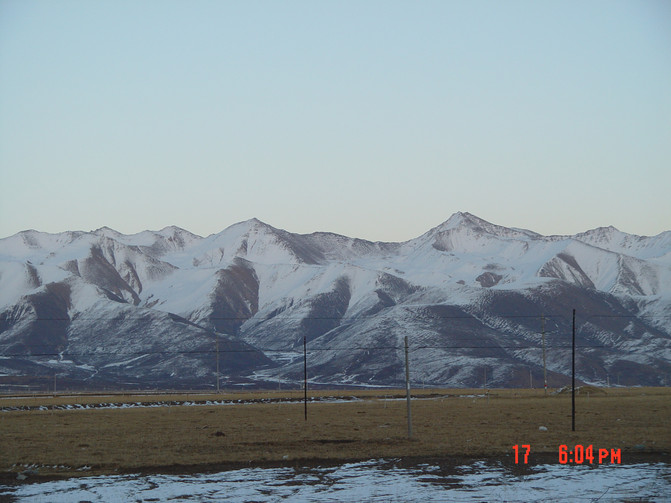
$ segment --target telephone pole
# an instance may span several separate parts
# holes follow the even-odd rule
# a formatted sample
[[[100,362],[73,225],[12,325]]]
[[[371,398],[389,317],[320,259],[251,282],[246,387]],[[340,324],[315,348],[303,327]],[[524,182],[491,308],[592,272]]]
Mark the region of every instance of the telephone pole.
[[[412,427],[411,404],[411,394],[410,390],[409,369],[409,353],[408,338],[406,335],[404,339],[405,351],[405,364],[406,386],[407,413],[408,433],[408,438],[411,439],[412,437]]]
[[[307,380],[307,362],[306,339],[306,334],[303,337],[304,361],[304,417],[307,422],[307,385],[308,387]]]
[[[219,351],[219,339],[218,335],[215,335],[216,341],[216,386],[217,394],[219,394],[220,390],[220,371],[219,364],[220,366]]]
[[[547,395],[547,390],[548,386],[547,381],[546,356],[545,333],[545,321],[543,313],[541,316],[542,346],[543,367],[544,371],[544,394]]]
[[[573,309],[572,322],[572,431],[575,431],[575,327],[575,321],[576,311],[577,310]]]

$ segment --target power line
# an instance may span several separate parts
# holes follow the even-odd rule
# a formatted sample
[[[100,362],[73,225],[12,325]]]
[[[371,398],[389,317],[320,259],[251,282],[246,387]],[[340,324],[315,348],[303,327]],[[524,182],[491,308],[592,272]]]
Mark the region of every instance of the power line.
[[[379,319],[378,315],[347,316],[300,316],[296,315],[288,316],[276,316],[264,318],[254,318],[258,313],[251,316],[210,316],[202,318],[197,321],[193,321],[180,315],[164,311],[151,310],[152,313],[163,314],[177,318],[172,320],[178,322],[183,321],[194,324],[204,321],[253,321],[258,322],[290,320],[340,321],[351,322],[362,320]],[[540,319],[542,314],[525,315],[515,314],[496,314],[480,313],[460,315],[433,315],[422,313],[424,319],[472,320],[480,322],[484,319],[490,320],[503,319]],[[154,321],[155,319],[146,314],[137,316],[97,317],[82,316],[66,317],[34,317],[32,321],[113,321],[117,322],[134,321]],[[646,320],[671,319],[671,315],[597,314],[587,314],[578,316],[583,320],[592,318],[637,319]],[[545,319],[565,319],[570,321],[570,315],[560,314],[544,314]],[[404,306],[405,310],[409,308]]]
[[[127,352],[104,351],[80,353],[54,352],[26,353],[0,353],[0,357],[26,358],[47,357],[58,357],[62,360],[66,358],[79,358],[101,356],[115,356],[126,357],[160,355],[211,355],[216,353],[216,349],[206,350],[186,350],[182,351],[154,350]],[[531,349],[542,350],[542,345],[460,345],[456,346],[432,345],[409,346],[411,351],[430,349],[440,349],[444,350],[457,349],[495,349],[526,350]],[[403,346],[365,346],[361,347],[325,348],[307,348],[307,352],[369,351],[394,350],[404,350]],[[219,349],[219,353],[288,353],[300,355],[302,351],[291,349],[253,348],[227,349]],[[546,345],[546,348],[557,349],[570,349],[572,345]],[[592,349],[609,347],[604,345],[580,345],[576,347]]]

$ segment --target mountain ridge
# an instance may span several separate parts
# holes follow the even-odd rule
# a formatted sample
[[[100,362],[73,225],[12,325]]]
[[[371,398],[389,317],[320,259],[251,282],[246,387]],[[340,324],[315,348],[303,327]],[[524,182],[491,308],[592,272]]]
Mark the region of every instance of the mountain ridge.
[[[215,366],[211,341],[244,345],[242,354],[230,354],[221,376],[238,383],[292,382],[302,371],[295,359],[304,337],[311,347],[331,348],[312,355],[313,380],[333,383],[395,385],[403,380],[401,351],[371,349],[365,358],[346,347],[397,348],[405,335],[412,335],[416,374],[427,382],[457,386],[478,385],[487,368],[490,384],[513,386],[526,374],[539,375],[539,351],[533,330],[542,315],[555,316],[556,330],[567,331],[571,303],[583,315],[578,338],[591,349],[578,370],[585,382],[604,383],[617,369],[627,369],[630,383],[661,384],[671,379],[671,230],[652,237],[625,234],[612,227],[600,227],[571,236],[544,236],[533,231],[496,225],[463,211],[417,237],[403,242],[374,242],[327,232],[296,234],[251,218],[203,238],[177,226],[125,235],[105,227],[90,232],[70,231],[54,234],[24,231],[0,240],[0,382],[31,374],[35,380],[59,372],[80,384],[181,386],[212,385]],[[550,373],[560,382],[568,375],[564,355],[550,357]],[[84,354],[67,361],[35,355],[38,342],[54,354]],[[155,354],[168,354],[181,374],[171,373]],[[137,349],[131,356],[125,348],[130,345]]]
[[[354,238],[341,234],[325,231],[315,231],[298,235],[307,236],[318,234],[332,234],[336,236],[348,237],[350,239],[372,243],[398,244],[410,241],[449,223],[454,219],[471,219],[476,222],[483,223],[490,227],[511,230],[547,238],[560,238],[577,237],[603,231],[615,231],[625,236],[630,236],[642,239],[663,238],[671,237],[671,230],[666,230],[654,235],[640,235],[621,231],[612,225],[595,227],[575,234],[541,234],[528,229],[513,227],[507,227],[489,222],[471,213],[458,211],[453,214],[446,220],[414,238],[404,241],[375,241],[362,238]],[[169,231],[184,232],[196,238],[204,239],[221,233],[233,227],[243,224],[256,223],[278,231],[290,232],[273,226],[255,217],[246,220],[234,223],[218,232],[203,236],[195,234],[188,230],[175,225],[169,225],[157,230],[148,229],[129,234],[125,234],[110,227],[104,226],[94,230],[87,231],[81,230],[54,232],[41,231],[34,229],[26,229],[0,239],[2,241],[26,233],[34,233],[52,236],[57,236],[65,234],[94,234],[108,230],[119,236],[132,237],[147,233],[152,234],[163,234]]]

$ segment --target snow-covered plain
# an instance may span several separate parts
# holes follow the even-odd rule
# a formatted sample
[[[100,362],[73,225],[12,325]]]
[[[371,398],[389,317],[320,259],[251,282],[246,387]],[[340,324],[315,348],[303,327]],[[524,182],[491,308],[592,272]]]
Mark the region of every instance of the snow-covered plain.
[[[523,467],[495,461],[478,461],[457,466],[449,461],[408,465],[399,460],[373,460],[336,466],[312,467],[249,468],[212,473],[169,475],[129,475],[76,478],[60,481],[0,487],[0,499],[20,502],[24,501],[53,503],[77,501],[102,502],[140,501],[164,502],[173,501],[196,502],[222,501],[233,502],[272,502],[285,501],[315,503],[328,502],[479,502],[483,501],[538,502],[591,501],[607,502],[650,501],[660,502],[671,501],[671,465],[667,463],[644,463],[629,465],[571,466],[544,464]]]

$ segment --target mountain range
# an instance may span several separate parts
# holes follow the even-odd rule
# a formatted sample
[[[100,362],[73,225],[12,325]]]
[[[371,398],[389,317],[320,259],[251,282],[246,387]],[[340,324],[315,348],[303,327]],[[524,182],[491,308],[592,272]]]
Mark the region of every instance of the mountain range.
[[[311,386],[396,386],[404,384],[404,339],[408,336],[411,379],[416,385],[462,387],[544,386],[544,351],[549,385],[555,387],[570,382],[573,309],[576,313],[577,379],[591,384],[671,385],[671,230],[652,237],[631,235],[606,226],[570,236],[545,236],[528,230],[495,225],[468,213],[456,213],[443,223],[406,243],[373,242],[325,232],[294,234],[253,219],[233,225],[221,232],[204,238],[177,227],[125,235],[108,228],[51,234],[28,230],[0,240],[0,388],[60,386],[67,388],[213,388],[218,380],[225,386],[296,386],[303,378],[303,346],[306,342],[308,376]]]

